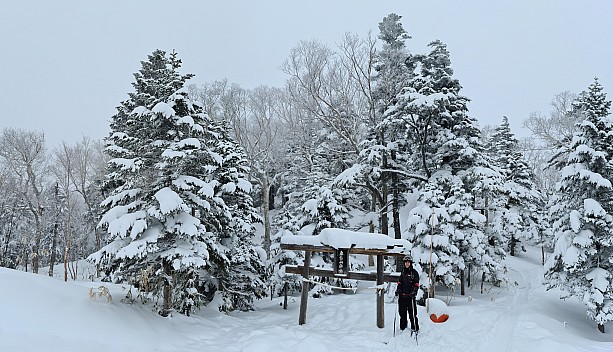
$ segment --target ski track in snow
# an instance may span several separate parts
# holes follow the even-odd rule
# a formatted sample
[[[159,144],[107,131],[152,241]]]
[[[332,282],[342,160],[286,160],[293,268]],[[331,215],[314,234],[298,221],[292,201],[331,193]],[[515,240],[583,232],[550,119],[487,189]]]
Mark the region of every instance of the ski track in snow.
[[[512,292],[513,296],[511,304],[507,304],[502,300],[498,304],[496,308],[498,317],[495,321],[497,321],[494,328],[487,338],[483,340],[478,351],[504,351],[509,352],[514,351],[513,346],[513,338],[517,324],[521,315],[526,309],[531,286],[531,278],[527,281],[524,274],[514,269],[510,269],[512,273],[511,278],[512,281],[517,278],[516,282],[523,284],[525,286],[515,286]]]

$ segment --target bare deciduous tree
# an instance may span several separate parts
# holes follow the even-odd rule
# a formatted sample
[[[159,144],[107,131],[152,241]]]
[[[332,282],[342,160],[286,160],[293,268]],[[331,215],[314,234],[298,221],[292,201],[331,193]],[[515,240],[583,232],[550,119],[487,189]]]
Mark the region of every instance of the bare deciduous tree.
[[[535,183],[543,192],[544,195],[552,192],[555,184],[559,177],[559,172],[556,168],[551,166],[552,160],[560,150],[560,148],[564,148],[572,139],[579,117],[573,109],[573,103],[577,97],[577,95],[568,91],[564,91],[555,95],[550,103],[551,109],[546,116],[539,112],[532,112],[527,119],[523,121],[523,126],[531,131],[534,136],[522,140],[520,146],[528,164],[532,167],[535,177]]]
[[[43,229],[43,214],[45,210],[45,205],[43,194],[46,185],[44,177],[46,173],[48,165],[44,134],[42,132],[26,131],[18,129],[7,128],[2,131],[0,138],[0,156],[8,169],[22,181],[23,188],[20,190],[22,199],[27,203],[28,208],[32,215],[35,221],[35,231],[31,247],[32,269],[34,273],[38,273],[39,269],[39,253]]]
[[[71,257],[75,257],[75,251],[74,244],[88,242],[86,237],[94,235],[94,246],[96,250],[102,247],[100,233],[97,228],[95,215],[97,206],[101,200],[97,180],[103,177],[105,163],[107,158],[103,153],[102,143],[84,136],[83,139],[74,145],[69,145],[64,141],[54,152],[54,163],[52,169],[56,179],[57,186],[65,198],[66,206],[66,215],[62,222],[64,244],[64,280],[67,281],[69,271],[74,279],[77,275],[78,268],[76,264],[69,270],[68,266]],[[82,216],[74,216],[78,213]]]
[[[68,259],[71,248],[72,240],[72,228],[71,219],[75,202],[70,198],[73,198],[72,192],[73,176],[73,161],[75,159],[75,148],[69,146],[66,142],[62,142],[55,152],[55,160],[54,167],[52,168],[56,176],[57,184],[58,187],[65,196],[66,204],[66,216],[63,234],[64,234],[64,249],[63,253],[64,275],[64,281],[67,281],[68,277]]]
[[[574,132],[576,130],[575,125],[577,122],[577,115],[573,114],[573,101],[576,99],[577,95],[568,91],[564,91],[555,95],[550,104],[552,107],[548,115],[544,115],[540,112],[532,112],[527,119],[523,121],[523,126],[528,129],[548,147],[553,148],[557,147],[571,140]]]

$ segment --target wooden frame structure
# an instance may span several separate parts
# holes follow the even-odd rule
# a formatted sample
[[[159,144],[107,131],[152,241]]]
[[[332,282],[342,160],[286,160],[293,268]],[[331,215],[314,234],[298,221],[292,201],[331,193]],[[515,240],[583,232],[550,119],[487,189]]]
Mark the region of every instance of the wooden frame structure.
[[[301,250],[305,252],[304,261],[304,266],[288,265],[285,266],[285,273],[300,274],[303,276],[303,282],[300,306],[299,326],[306,323],[306,316],[309,285],[308,280],[310,276],[317,276],[368,281],[376,281],[377,286],[387,282],[397,282],[400,273],[391,273],[383,271],[385,256],[405,256],[404,247],[400,245],[389,246],[385,249],[378,249],[360,248],[356,246],[349,248],[337,248],[327,245],[313,245],[281,243],[281,249],[286,250]],[[349,271],[349,254],[360,254],[376,256],[376,272],[367,272]],[[312,252],[325,252],[334,253],[334,264],[332,269],[315,268],[310,265]],[[377,312],[376,323],[378,328],[384,328],[384,294],[383,289],[376,289]]]

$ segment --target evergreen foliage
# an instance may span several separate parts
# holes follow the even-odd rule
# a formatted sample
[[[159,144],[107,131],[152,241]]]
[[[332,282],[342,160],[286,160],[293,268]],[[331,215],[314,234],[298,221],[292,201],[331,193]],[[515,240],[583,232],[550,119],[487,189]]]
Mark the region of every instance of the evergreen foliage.
[[[477,208],[476,199],[492,192],[499,187],[499,174],[491,168],[480,141],[480,132],[474,119],[468,116],[467,99],[459,94],[461,87],[458,80],[454,78],[448,51],[441,41],[433,41],[428,54],[415,56],[421,71],[397,98],[397,103],[390,113],[405,121],[408,128],[407,135],[412,137],[414,167],[427,177],[428,181],[418,186],[419,205],[410,212],[408,240],[415,244],[411,254],[424,266],[429,265],[431,260],[436,274],[448,288],[458,283],[462,272],[471,265],[483,271],[492,282],[497,283],[502,279],[504,252],[491,243],[486,231],[486,219]]]
[[[228,138],[223,129],[208,117],[200,107],[189,100],[182,85],[192,76],[178,74],[181,63],[174,52],[168,57],[164,51],[156,50],[142,64],[141,70],[135,74],[134,91],[117,109],[117,114],[113,116],[106,150],[110,157],[105,188],[109,194],[102,204],[104,212],[99,225],[108,232],[110,243],[88,258],[101,266],[108,280],[131,283],[142,290],[144,272],[151,273],[147,278],[154,297],[163,297],[163,305],[160,313],[167,316],[173,309],[188,313],[192,306],[197,307],[207,302],[215,290],[230,291],[230,285],[218,287],[219,282],[245,279],[238,271],[250,271],[255,274],[247,285],[252,290],[225,302],[220,309],[249,309],[253,292],[260,292],[260,259],[250,250],[253,231],[252,223],[255,219],[249,195],[250,183],[244,179],[244,159],[239,148]]]
[[[495,232],[502,238],[505,249],[510,255],[514,256],[519,245],[523,246],[522,242],[526,240],[534,242],[538,240],[539,234],[539,225],[538,212],[542,205],[542,199],[533,181],[533,176],[518,147],[518,143],[511,131],[507,117],[503,117],[502,124],[496,128],[490,139],[489,151],[494,164],[499,170],[503,182],[501,191],[491,201],[496,204],[496,212],[492,226]]]
[[[555,239],[555,248],[546,265],[546,280],[549,288],[560,287],[565,293],[563,297],[574,296],[586,303],[588,316],[597,323],[603,333],[605,323],[613,320],[613,166],[613,124],[610,118],[611,101],[607,99],[599,82],[596,78],[586,91],[579,95],[573,107],[585,118],[578,125],[573,137],[557,188],[556,203],[551,207],[550,211]]]

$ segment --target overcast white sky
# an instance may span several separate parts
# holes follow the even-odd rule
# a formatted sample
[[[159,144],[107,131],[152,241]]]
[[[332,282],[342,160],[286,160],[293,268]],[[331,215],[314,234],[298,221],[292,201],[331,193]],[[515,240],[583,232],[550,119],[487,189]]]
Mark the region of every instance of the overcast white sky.
[[[108,122],[116,107],[132,90],[133,74],[153,50],[177,51],[184,64],[182,72],[197,74],[191,82],[197,84],[225,78],[246,88],[262,85],[281,86],[286,78],[278,68],[300,39],[315,39],[331,44],[338,42],[346,31],[366,36],[370,29],[376,34],[378,23],[391,11],[401,15],[404,27],[413,38],[408,44],[411,52],[424,52],[426,43],[439,38],[448,45],[456,76],[464,87],[463,94],[471,99],[470,112],[483,124],[499,124],[503,115],[508,116],[514,133],[520,136],[528,134],[520,129],[522,121],[533,111],[547,112],[553,95],[566,90],[577,92],[586,89],[596,75],[607,92],[613,92],[613,24],[613,0],[526,0],[504,1],[478,0],[459,1],[361,0],[325,0],[291,1],[285,0],[163,1],[15,0],[3,3],[0,22],[0,128],[11,127],[43,131],[52,147],[63,140],[73,143],[84,135],[102,139],[108,132]]]

